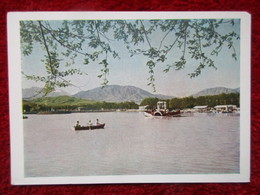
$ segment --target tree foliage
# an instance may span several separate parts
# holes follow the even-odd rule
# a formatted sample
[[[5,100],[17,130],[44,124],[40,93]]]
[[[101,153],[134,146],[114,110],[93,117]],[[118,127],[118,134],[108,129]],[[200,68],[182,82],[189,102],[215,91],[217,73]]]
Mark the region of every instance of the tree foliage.
[[[157,98],[145,98],[141,101],[140,106],[148,106],[147,109],[152,109],[157,107],[157,102],[160,100]]]
[[[217,105],[235,105],[239,107],[240,105],[240,94],[238,93],[223,94],[225,93],[217,95],[211,95],[195,97],[191,96],[188,97],[178,98],[175,97],[167,100],[162,100],[167,102],[167,108],[171,110],[176,109],[183,109],[192,108],[196,106],[201,106],[206,105],[210,107],[214,107]],[[142,106],[149,106],[146,108],[151,109],[156,108],[156,105],[159,100],[158,98],[146,98],[139,104]]]
[[[174,98],[170,99],[169,104],[169,109],[181,109],[192,108],[196,106],[201,106],[206,105],[210,107],[214,107],[217,105],[235,105],[239,107],[240,105],[240,97],[239,93],[237,93],[223,94],[225,93],[217,95],[212,95],[204,96],[194,97]]]
[[[23,100],[23,111],[27,113],[36,113],[42,111],[60,110],[73,111],[78,111],[78,107],[82,111],[96,110],[100,110],[105,109],[105,110],[126,109],[138,109],[139,107],[136,103],[132,102],[99,102],[82,99],[74,98],[76,97],[63,96],[60,96],[56,97],[46,97],[38,98],[31,100],[26,100],[28,101]]]
[[[164,66],[164,72],[168,72],[172,69],[179,70],[184,68],[190,58],[197,61],[197,68],[188,75],[192,78],[198,76],[205,67],[217,68],[211,56],[218,56],[223,47],[227,47],[231,50],[230,55],[237,60],[237,53],[233,42],[239,38],[239,34],[233,31],[225,34],[218,30],[220,26],[229,25],[233,26],[237,20],[211,19],[196,19],[191,20],[84,20],[42,21],[20,21],[21,51],[24,56],[31,55],[35,45],[39,45],[45,54],[42,63],[46,71],[46,75],[28,75],[24,73],[27,79],[44,82],[46,86],[43,88],[45,95],[58,87],[65,87],[73,84],[67,78],[67,76],[77,74],[83,74],[82,70],[73,68],[76,57],[83,56],[82,64],[86,64],[97,62],[100,66],[100,74],[96,75],[103,80],[102,85],[108,85],[107,75],[109,74],[109,57],[120,59],[118,48],[112,48],[112,42],[117,41],[125,45],[131,57],[138,55],[143,55],[146,59],[146,65],[149,73],[148,84],[155,90],[155,80],[154,71],[156,66],[160,65]],[[178,57],[174,56],[176,53],[180,53]]]

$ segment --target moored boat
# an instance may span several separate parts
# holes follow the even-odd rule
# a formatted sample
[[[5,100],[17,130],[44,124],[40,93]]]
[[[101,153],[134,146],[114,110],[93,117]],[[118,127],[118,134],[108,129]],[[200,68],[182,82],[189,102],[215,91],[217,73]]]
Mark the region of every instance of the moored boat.
[[[157,111],[159,110],[152,111],[148,111],[150,110],[146,111],[145,110],[144,115],[148,117],[155,116],[180,116],[181,112],[180,114],[180,110],[176,111],[166,111],[168,110],[164,111]]]
[[[105,123],[102,124],[92,125],[83,126],[79,125],[74,126],[74,130],[91,130],[100,129],[104,129],[105,125]]]
[[[180,116],[180,110],[173,111],[169,111],[166,107],[166,102],[164,101],[161,101],[157,102],[157,109],[149,110],[145,111],[144,114],[144,115],[148,117],[155,116]]]

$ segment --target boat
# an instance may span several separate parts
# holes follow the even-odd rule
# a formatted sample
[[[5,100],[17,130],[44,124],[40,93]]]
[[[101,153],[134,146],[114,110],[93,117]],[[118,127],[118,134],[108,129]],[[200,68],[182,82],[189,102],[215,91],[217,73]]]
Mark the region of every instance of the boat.
[[[150,110],[146,111],[145,110],[144,114],[146,117],[159,116],[179,116],[181,115],[180,110],[176,111],[166,111],[168,110],[164,111],[157,111],[159,110],[151,111],[153,110],[149,111]]]
[[[73,112],[69,111],[41,111],[36,114],[43,114],[41,115],[47,114],[45,115],[52,114],[70,114]]]
[[[105,125],[105,123],[102,124],[92,125],[83,126],[79,125],[74,126],[74,129],[75,131],[80,130],[91,130],[100,129],[104,129]]]
[[[158,101],[157,104],[157,108],[152,110],[148,110],[144,112],[144,114],[146,117],[159,116],[180,116],[180,110],[173,111],[169,111],[166,107],[166,102],[164,101]]]

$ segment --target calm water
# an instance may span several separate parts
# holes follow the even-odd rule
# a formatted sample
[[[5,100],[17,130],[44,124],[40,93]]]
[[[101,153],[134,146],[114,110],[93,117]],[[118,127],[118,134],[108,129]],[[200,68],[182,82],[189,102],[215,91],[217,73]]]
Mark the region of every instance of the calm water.
[[[165,118],[145,118],[142,113],[112,112],[104,113],[81,113],[54,115],[29,115],[29,119],[23,120],[24,124],[24,136],[25,176],[29,177],[34,176],[81,176],[96,175],[147,174],[180,174],[213,173],[239,173],[239,116],[223,114],[196,114],[185,117]],[[89,131],[80,131],[76,132],[71,129],[78,119],[81,124],[86,124],[88,120],[96,121],[96,118],[106,123],[105,129]]]

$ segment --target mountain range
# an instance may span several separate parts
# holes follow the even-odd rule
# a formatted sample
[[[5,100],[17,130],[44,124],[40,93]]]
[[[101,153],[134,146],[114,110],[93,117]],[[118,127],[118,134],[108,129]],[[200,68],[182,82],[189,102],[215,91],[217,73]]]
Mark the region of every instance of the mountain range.
[[[33,99],[42,97],[44,94],[40,91],[42,91],[42,88],[36,87],[32,87],[30,88],[26,88],[22,90],[22,95],[23,99]],[[50,93],[45,97],[49,97],[66,96],[71,96],[70,94],[62,90],[57,90],[55,91]]]
[[[201,91],[199,91],[199,92],[192,95],[194,97],[204,96],[209,95],[216,95],[224,93],[226,94],[233,93],[240,93],[240,88],[230,89],[232,88],[218,87],[214,87],[216,88],[211,88],[205,89]]]
[[[108,86],[100,87],[85,91],[81,91],[73,95],[71,95],[66,92],[62,90],[56,91],[49,94],[48,93],[48,97],[64,96],[69,96],[78,98],[83,99],[99,101],[112,102],[121,102],[132,101],[139,104],[144,98],[149,98],[169,99],[174,96],[169,96],[158,94],[153,94],[137,87],[131,86],[109,85]],[[229,88],[221,87],[217,87],[215,88],[211,88],[205,89],[199,92],[192,95],[191,96],[195,97],[209,95],[217,95],[223,93],[239,93],[240,88],[233,89]],[[38,94],[41,88],[33,87],[31,88],[23,89],[22,95],[24,99],[32,99],[36,98],[41,97],[42,94]]]
[[[158,94],[153,94],[137,87],[131,86],[110,85],[107,86],[101,87],[100,87],[85,91],[83,91],[76,93],[73,97],[84,99],[99,101],[114,102],[121,102],[132,101],[138,103],[139,103],[145,98],[149,97],[153,98],[166,99],[172,98],[169,96]]]

